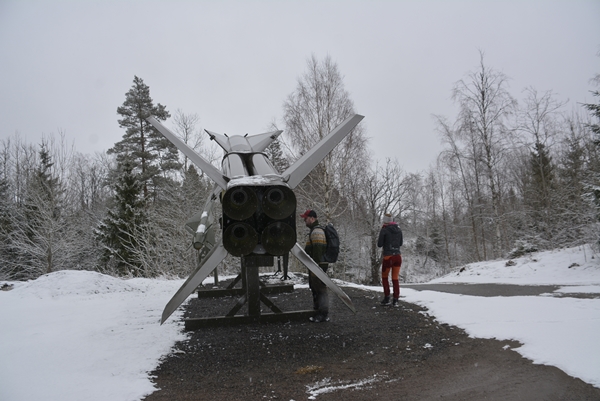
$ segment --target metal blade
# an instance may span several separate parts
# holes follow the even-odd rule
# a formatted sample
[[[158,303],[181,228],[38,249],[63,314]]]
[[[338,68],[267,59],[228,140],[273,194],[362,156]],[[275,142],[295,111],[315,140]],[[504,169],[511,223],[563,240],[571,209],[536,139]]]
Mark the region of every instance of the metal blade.
[[[260,134],[251,136],[246,136],[232,135],[231,137],[223,134],[219,134],[205,129],[205,131],[211,139],[217,142],[221,148],[228,153],[233,151],[244,152],[259,153],[264,151],[283,131],[279,130]]]
[[[284,131],[279,130],[256,135],[246,137],[251,147],[253,152],[257,153],[262,152]]]
[[[347,294],[330,279],[327,275],[305,251],[297,242],[290,252],[295,256],[313,273],[344,302],[349,309],[356,313],[356,310],[351,300]]]
[[[201,283],[228,254],[223,245],[221,240],[211,250],[200,265],[194,271],[166,305],[162,313],[161,324],[163,324],[170,316]]]
[[[293,190],[325,157],[338,143],[342,141],[345,137],[364,117],[360,115],[356,114],[345,120],[340,124],[330,133],[308,151],[282,174],[284,179]]]
[[[223,189],[227,189],[227,182],[224,177],[223,173],[216,168],[192,149],[155,118],[151,116],[145,119],[160,132],[172,143],[200,169],[210,177],[217,185]]]

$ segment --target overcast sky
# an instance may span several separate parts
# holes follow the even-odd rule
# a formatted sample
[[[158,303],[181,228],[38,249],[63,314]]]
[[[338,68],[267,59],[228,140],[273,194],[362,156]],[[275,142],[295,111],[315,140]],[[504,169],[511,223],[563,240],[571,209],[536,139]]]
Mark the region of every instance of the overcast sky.
[[[306,61],[313,53],[319,60],[328,55],[337,63],[358,113],[365,116],[364,122],[375,158],[396,157],[408,172],[426,169],[437,157],[440,146],[433,114],[443,115],[454,121],[457,112],[450,95],[454,83],[478,68],[480,49],[485,53],[485,64],[509,76],[512,96],[522,99],[522,89],[531,85],[540,92],[552,90],[559,100],[570,100],[567,110],[580,109],[579,102],[593,102],[591,78],[600,72],[600,0],[408,1],[91,1],[58,1],[0,0],[0,140],[19,134],[25,141],[39,143],[42,134],[64,132],[78,151],[85,153],[104,152],[122,138],[124,131],[118,126],[116,109],[122,104],[136,74],[148,85],[154,102],[164,104],[172,114],[177,110],[200,116],[200,127],[220,133],[252,135],[266,131],[273,120],[282,128],[282,104],[306,69]]]

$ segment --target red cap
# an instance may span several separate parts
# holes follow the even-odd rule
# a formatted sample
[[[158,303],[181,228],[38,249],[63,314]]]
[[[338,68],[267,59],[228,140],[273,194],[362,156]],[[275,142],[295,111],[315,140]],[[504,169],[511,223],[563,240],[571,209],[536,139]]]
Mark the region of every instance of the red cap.
[[[299,216],[304,219],[308,217],[312,217],[317,218],[317,215],[315,211],[310,209],[309,209],[304,212],[304,213]]]

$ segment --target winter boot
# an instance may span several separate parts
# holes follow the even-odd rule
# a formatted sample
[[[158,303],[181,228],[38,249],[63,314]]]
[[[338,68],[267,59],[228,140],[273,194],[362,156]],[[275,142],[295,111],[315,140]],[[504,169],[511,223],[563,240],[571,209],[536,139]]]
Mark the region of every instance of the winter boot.
[[[392,304],[395,307],[399,307],[399,300],[396,298],[394,298]]]
[[[381,301],[381,305],[388,306],[386,305],[390,305],[390,300],[389,296],[385,296],[383,300]]]
[[[318,314],[314,316],[309,318],[310,321],[316,323],[326,322],[330,320],[329,319],[326,315]]]

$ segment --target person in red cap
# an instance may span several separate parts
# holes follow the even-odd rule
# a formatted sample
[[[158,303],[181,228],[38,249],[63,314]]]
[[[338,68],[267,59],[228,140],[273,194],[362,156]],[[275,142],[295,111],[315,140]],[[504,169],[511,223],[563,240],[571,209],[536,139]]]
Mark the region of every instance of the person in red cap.
[[[319,226],[316,211],[308,209],[299,217],[303,218],[306,225],[310,230],[305,247],[306,252],[319,266],[322,270],[326,272],[328,268],[328,263],[322,262],[324,256],[326,251],[327,243],[325,233],[323,229]],[[313,309],[317,311],[316,315],[309,319],[314,323],[325,322],[329,320],[328,316],[329,302],[326,285],[313,273],[309,269],[309,286],[312,292],[313,300]]]

